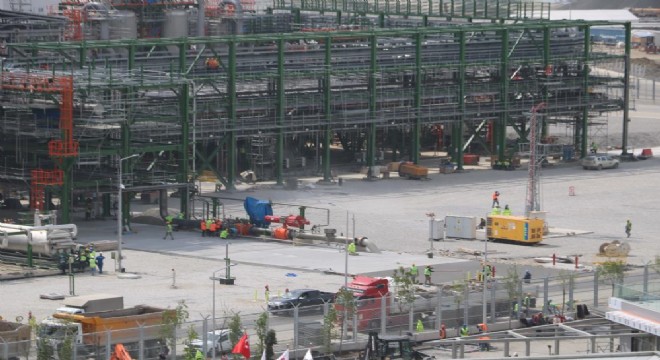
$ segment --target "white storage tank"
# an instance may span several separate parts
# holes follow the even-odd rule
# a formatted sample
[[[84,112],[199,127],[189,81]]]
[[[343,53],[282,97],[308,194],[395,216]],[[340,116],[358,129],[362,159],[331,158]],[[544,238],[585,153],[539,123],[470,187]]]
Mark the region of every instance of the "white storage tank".
[[[165,13],[165,19],[163,29],[162,38],[182,38],[188,36],[189,22],[189,13],[185,10],[170,10]]]
[[[117,39],[137,39],[137,19],[135,13],[131,11],[118,11],[111,15],[110,35],[110,39],[114,40]]]

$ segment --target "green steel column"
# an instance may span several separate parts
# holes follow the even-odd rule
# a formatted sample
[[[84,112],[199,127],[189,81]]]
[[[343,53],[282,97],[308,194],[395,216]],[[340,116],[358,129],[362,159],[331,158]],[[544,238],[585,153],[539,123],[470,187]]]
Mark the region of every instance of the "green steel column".
[[[331,104],[332,100],[331,87],[331,55],[332,43],[331,45],[332,38],[329,36],[325,38],[325,63],[324,90],[323,88],[324,96],[324,111],[326,124],[325,127],[325,135],[323,138],[323,181],[328,182],[332,180],[330,162],[331,155],[330,148],[333,135],[331,122],[332,122]]]
[[[134,69],[135,59],[135,51],[136,53],[135,45],[129,45],[128,48],[128,69],[129,71]]]
[[[71,223],[71,211],[72,205],[71,200],[73,185],[72,169],[76,158],[66,157],[62,160],[61,168],[63,171],[63,183],[61,193],[61,217],[62,223],[66,224]]]
[[[111,215],[111,194],[109,193],[104,193],[102,196],[102,216],[105,217],[110,217]]]
[[[582,159],[587,155],[588,151],[587,147],[588,143],[588,123],[589,107],[588,105],[590,101],[589,96],[589,74],[590,70],[588,64],[590,60],[591,43],[590,34],[590,25],[586,25],[584,28],[584,39],[583,72],[583,99],[582,103],[583,104],[582,125],[581,123],[582,130],[580,147],[581,157]]]
[[[623,97],[624,101],[623,116],[622,147],[622,155],[627,155],[629,118],[630,87],[630,72],[631,50],[631,23],[627,22],[625,25],[625,48],[624,71],[624,92]]]
[[[86,60],[86,47],[83,42],[83,44],[80,48],[78,53],[79,59],[79,67],[80,69],[84,68]],[[36,54],[33,54],[33,58],[36,58]],[[75,64],[72,64],[72,68],[74,65]]]
[[[284,152],[284,139],[283,126],[285,122],[286,107],[285,92],[285,57],[284,55],[286,44],[283,37],[280,37],[278,41],[278,60],[277,93],[277,116],[276,120],[278,125],[278,129],[276,141],[276,177],[277,185],[283,185],[283,174]]]
[[[182,138],[181,144],[179,150],[181,154],[178,177],[178,182],[183,183],[189,183],[189,177],[190,161],[189,156],[191,149],[189,148],[190,144],[189,137],[190,137],[189,118],[189,107],[190,87],[188,82],[182,85],[180,93],[181,138]],[[188,210],[190,189],[186,188],[185,191],[180,190],[181,195],[180,202],[180,211],[188,216]]]
[[[552,66],[550,56],[550,29],[548,26],[544,26],[543,33],[543,45],[544,43],[543,52],[544,61],[543,65],[544,67],[543,71],[547,74],[548,67]],[[540,120],[541,130],[541,139],[546,139],[549,133],[548,128],[548,124],[545,117],[537,117],[537,125]],[[546,104],[549,108],[548,99],[549,101],[549,93],[547,85],[542,94],[543,100]],[[548,77],[552,75],[545,75]]]
[[[378,27],[383,28],[385,28],[385,14],[381,12],[378,17]]]
[[[186,68],[186,59],[187,47],[185,43],[181,43],[180,45],[179,43],[179,56],[178,60],[179,64],[179,73],[184,73]]]
[[[227,144],[228,148],[227,188],[229,190],[235,189],[237,152],[236,149],[236,135],[235,131],[237,123],[236,114],[237,97],[236,90],[237,77],[236,66],[236,44],[233,40],[228,42],[228,79],[227,81],[228,105],[229,125],[230,129],[227,134],[228,138]]]
[[[455,161],[457,165],[457,170],[463,170],[463,145],[464,141],[463,136],[464,131],[463,129],[465,117],[465,78],[466,56],[466,37],[465,30],[461,30],[459,34],[459,80],[459,104],[460,112],[459,121],[456,125],[456,134],[455,139],[451,141],[456,149],[456,156]]]
[[[377,70],[377,37],[373,35],[369,37],[370,45],[370,65],[368,82],[369,100],[369,117],[370,121],[368,130],[367,147],[367,166],[370,168],[375,165],[376,130],[376,118],[377,96],[376,74]]]
[[[421,50],[422,46],[423,36],[422,32],[418,31],[415,35],[415,75],[414,79],[415,83],[414,94],[415,120],[413,128],[413,134],[411,144],[411,161],[416,164],[419,164],[420,156],[421,120],[422,87],[422,70],[421,72],[422,67]]]
[[[501,77],[501,92],[500,94],[503,107],[503,111],[500,116],[499,121],[496,122],[493,127],[492,141],[494,146],[493,153],[497,155],[499,159],[504,159],[506,154],[506,130],[509,118],[509,87],[510,83],[509,68],[509,30],[505,28],[501,30],[501,65],[500,69]]]

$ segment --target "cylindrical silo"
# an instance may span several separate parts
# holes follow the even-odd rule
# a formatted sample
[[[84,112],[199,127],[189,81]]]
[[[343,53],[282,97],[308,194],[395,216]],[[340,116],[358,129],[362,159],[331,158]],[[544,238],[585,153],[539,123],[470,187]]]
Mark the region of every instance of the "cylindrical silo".
[[[116,11],[112,16],[111,24],[110,29],[110,39],[137,39],[137,19],[135,13],[131,11]]]
[[[165,13],[165,24],[164,22],[162,37],[167,38],[182,38],[188,36],[188,12],[184,10],[170,10]]]

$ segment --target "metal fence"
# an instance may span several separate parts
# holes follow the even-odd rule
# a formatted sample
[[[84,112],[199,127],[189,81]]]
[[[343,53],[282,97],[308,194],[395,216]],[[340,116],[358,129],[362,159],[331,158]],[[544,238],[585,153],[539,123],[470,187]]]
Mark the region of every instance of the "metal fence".
[[[366,342],[369,331],[391,334],[417,333],[428,338],[436,338],[441,324],[446,324],[448,337],[456,336],[459,327],[464,324],[473,325],[486,321],[491,324],[520,327],[520,319],[528,317],[533,313],[542,313],[546,316],[560,315],[575,316],[576,304],[585,304],[597,312],[606,310],[609,297],[616,294],[615,284],[593,272],[522,281],[509,281],[499,278],[488,281],[485,287],[480,282],[472,281],[452,286],[416,286],[413,299],[403,302],[392,296],[381,299],[362,299],[344,308],[328,303],[307,308],[282,309],[268,313],[267,328],[275,331],[277,340],[274,350],[277,355],[287,349],[301,357],[309,347],[321,352],[342,350],[360,350]],[[122,343],[134,359],[157,359],[167,346],[169,350],[167,358],[174,359],[183,355],[187,348],[200,349],[210,358],[222,356],[222,352],[230,353],[232,349],[215,346],[212,329],[227,329],[235,313],[229,312],[213,319],[210,315],[202,320],[187,322],[176,328],[160,326],[149,327],[138,324],[129,329],[86,334],[81,337],[70,336],[68,346],[66,339],[53,334],[33,333],[30,340],[18,341],[0,338],[0,359],[44,359],[49,358],[72,359],[108,359],[114,347],[105,345]],[[627,294],[660,294],[660,275],[647,267],[627,274],[623,281]],[[262,314],[239,314],[241,325],[248,333],[253,357],[260,357],[261,346],[256,331],[257,320]],[[324,319],[334,312],[339,320],[333,326],[324,325]],[[525,297],[529,297],[531,302],[525,303]]]

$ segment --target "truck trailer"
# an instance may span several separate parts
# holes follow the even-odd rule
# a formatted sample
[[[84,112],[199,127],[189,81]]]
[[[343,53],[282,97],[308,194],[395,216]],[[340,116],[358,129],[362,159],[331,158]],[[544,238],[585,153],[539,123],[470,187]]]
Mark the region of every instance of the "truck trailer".
[[[0,320],[0,359],[17,359],[20,357],[28,358],[31,343],[31,330],[30,325]]]
[[[75,345],[75,353],[98,359],[105,359],[110,347],[116,344],[122,344],[133,358],[137,358],[141,347],[144,351],[144,355],[148,357],[157,356],[160,350],[159,342],[163,344],[163,318],[169,311],[173,317],[175,311],[142,305],[131,308],[97,312],[75,314],[58,312],[41,323],[39,330],[39,344],[49,344],[57,349],[65,342],[66,337],[71,337]]]

